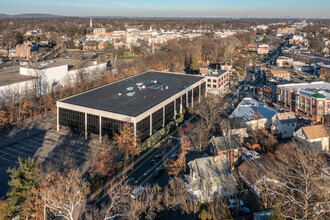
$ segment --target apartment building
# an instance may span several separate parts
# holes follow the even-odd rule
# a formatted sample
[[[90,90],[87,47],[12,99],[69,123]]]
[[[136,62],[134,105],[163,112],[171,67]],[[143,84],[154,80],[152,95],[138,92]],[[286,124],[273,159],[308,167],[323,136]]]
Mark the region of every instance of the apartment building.
[[[276,102],[285,108],[290,110],[300,115],[311,119],[317,122],[324,122],[325,116],[330,114],[330,83],[324,82],[316,82],[312,83],[308,83],[286,84],[277,86],[277,92],[278,96]]]
[[[19,57],[30,58],[31,56],[31,46],[27,43],[23,43],[25,44],[20,44],[16,46],[16,55]]]
[[[330,80],[330,65],[321,65],[320,68],[320,78],[321,78],[326,81],[329,82]]]

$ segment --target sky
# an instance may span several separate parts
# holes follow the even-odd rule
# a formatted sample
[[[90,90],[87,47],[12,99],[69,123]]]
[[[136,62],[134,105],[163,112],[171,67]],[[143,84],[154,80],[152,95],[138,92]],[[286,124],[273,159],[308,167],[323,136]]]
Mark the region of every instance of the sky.
[[[71,0],[0,0],[0,13],[8,14],[37,13],[41,13],[71,16],[121,16],[154,17],[289,17],[309,17],[330,18],[330,0],[162,0]]]

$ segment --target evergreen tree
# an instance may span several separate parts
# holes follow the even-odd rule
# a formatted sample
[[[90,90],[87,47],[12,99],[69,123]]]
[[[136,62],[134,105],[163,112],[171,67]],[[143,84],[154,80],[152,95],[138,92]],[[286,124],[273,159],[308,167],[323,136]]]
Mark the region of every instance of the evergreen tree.
[[[191,59],[190,66],[190,70],[193,71],[197,71],[198,69],[198,61],[196,57],[192,56]]]
[[[273,209],[273,212],[272,216],[267,220],[283,220],[285,219],[282,214],[282,212],[279,206],[276,205]]]
[[[8,209],[7,211],[9,215],[11,215],[16,212],[19,212],[25,205],[27,200],[31,195],[31,190],[36,184],[39,180],[40,169],[39,162],[35,162],[34,159],[30,158],[24,160],[19,157],[18,160],[18,168],[14,167],[15,168],[9,168],[7,172],[10,173],[11,180],[7,183],[11,187],[9,192],[7,193],[8,199]]]

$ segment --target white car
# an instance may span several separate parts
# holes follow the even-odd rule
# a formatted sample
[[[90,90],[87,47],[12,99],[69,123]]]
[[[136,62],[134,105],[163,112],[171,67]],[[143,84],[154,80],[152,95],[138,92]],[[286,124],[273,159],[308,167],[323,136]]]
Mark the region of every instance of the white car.
[[[141,186],[140,186],[136,188],[135,188],[132,193],[131,198],[136,199],[142,195],[145,190],[145,188]]]

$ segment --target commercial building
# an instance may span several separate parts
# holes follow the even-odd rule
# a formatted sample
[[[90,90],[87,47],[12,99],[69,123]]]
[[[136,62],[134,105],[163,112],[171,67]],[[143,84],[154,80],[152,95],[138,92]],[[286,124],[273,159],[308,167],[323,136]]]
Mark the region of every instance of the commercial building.
[[[289,63],[293,61],[293,59],[288,57],[283,56],[279,56],[276,60],[276,66],[281,67],[290,67],[291,65],[291,63]]]
[[[267,74],[267,76],[274,77],[278,78],[278,79],[291,80],[291,78],[290,74],[287,70],[280,68],[275,67],[271,69],[270,69]]]
[[[276,102],[277,98],[276,91],[276,85],[263,85],[263,98],[265,101],[272,102]]]
[[[148,71],[89,91],[61,100],[57,102],[57,131],[62,126],[68,127],[77,131],[84,132],[86,137],[88,133],[98,134],[100,138],[104,135],[112,136],[119,128],[124,123],[131,123],[134,127],[134,132],[142,140],[146,138],[156,130],[164,126],[168,122],[174,119],[177,113],[181,112],[183,107],[192,107],[202,99],[206,94],[206,85],[205,78],[200,76],[174,73]]]
[[[229,86],[229,74],[230,76],[229,70],[221,70],[204,68],[200,68],[200,71],[201,75],[205,76],[207,83],[207,85],[206,92],[210,94],[218,95],[223,93],[227,91]]]
[[[69,59],[57,59],[45,62],[39,62],[31,65],[29,64],[18,66],[14,66],[6,68],[0,69],[0,106],[6,96],[11,95],[19,98],[25,94],[28,90],[35,89],[36,95],[45,94],[49,92],[54,91],[62,86],[66,83],[74,82],[78,72],[83,72],[87,76],[106,70],[106,63],[99,63],[95,61],[81,61]]]
[[[311,119],[318,122],[324,122],[325,116],[330,114],[330,83],[324,82],[314,82],[312,83],[302,83],[279,85],[277,87],[277,92],[278,96],[277,99],[277,103],[284,107],[300,115]]]

